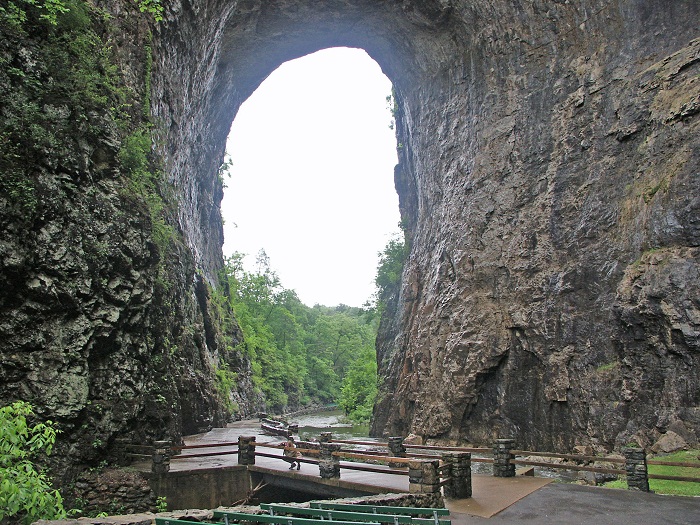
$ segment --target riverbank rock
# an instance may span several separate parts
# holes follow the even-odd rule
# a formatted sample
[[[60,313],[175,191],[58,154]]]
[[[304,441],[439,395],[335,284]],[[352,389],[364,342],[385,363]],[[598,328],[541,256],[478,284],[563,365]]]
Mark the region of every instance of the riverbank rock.
[[[687,442],[679,435],[672,431],[668,431],[651,447],[651,451],[656,454],[661,453],[669,453],[681,450],[688,450],[689,447]]]

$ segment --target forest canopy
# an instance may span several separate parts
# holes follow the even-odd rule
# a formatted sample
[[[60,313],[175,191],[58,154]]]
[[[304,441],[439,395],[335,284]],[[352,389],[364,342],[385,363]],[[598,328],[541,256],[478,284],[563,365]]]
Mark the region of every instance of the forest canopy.
[[[268,410],[278,413],[314,404],[338,404],[352,420],[369,421],[377,387],[375,342],[379,319],[377,309],[368,303],[362,308],[340,305],[332,307],[317,305],[310,307],[301,302],[294,290],[286,289],[273,269],[265,252],[261,251],[258,255],[254,272],[243,269],[243,254],[237,253],[226,259],[223,283],[229,287],[230,305],[244,336],[243,351],[252,360],[254,385],[264,394]]]

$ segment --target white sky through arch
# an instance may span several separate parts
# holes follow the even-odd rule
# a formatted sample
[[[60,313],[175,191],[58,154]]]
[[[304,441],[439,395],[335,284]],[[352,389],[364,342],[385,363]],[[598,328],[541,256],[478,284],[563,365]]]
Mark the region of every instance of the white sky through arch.
[[[233,124],[227,146],[233,163],[222,203],[225,237],[224,256],[236,251],[246,253],[246,267],[252,271],[258,250],[264,248],[285,287],[296,291],[303,302],[310,306],[314,304],[361,306],[373,292],[378,253],[398,229],[398,200],[393,183],[393,168],[397,161],[395,135],[388,127],[392,119],[385,100],[391,91],[391,83],[378,66],[363,50],[333,47],[284,64],[271,74],[242,106]]]

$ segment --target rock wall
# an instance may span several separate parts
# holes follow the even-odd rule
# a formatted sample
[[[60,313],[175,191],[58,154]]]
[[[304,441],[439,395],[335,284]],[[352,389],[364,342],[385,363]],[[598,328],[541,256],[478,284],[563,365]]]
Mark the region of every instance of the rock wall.
[[[698,171],[699,49],[696,2],[602,2],[454,3],[455,38],[464,39],[449,65],[426,85],[404,94],[400,141],[403,145],[398,184],[412,248],[393,319],[385,319],[378,350],[384,380],[372,427],[374,434],[412,432],[431,438],[489,443],[495,436],[516,437],[519,446],[567,449],[579,441],[609,448],[636,439],[646,446],[675,423],[696,434],[699,430],[698,303]]]
[[[229,128],[239,106],[269,73],[284,61],[330,46],[362,47],[379,62],[396,87],[399,162],[394,175],[410,250],[399,295],[386,312],[377,348],[383,382],[372,427],[374,434],[411,432],[435,439],[487,442],[497,435],[516,437],[520,446],[567,448],[579,441],[607,447],[636,438],[645,443],[670,427],[691,436],[700,432],[699,392],[698,213],[699,4],[694,0],[534,0],[526,2],[495,0],[184,0],[165,2],[162,22],[146,21],[130,0],[92,2],[109,16],[90,18],[114,56],[122,83],[131,89],[131,132],[138,124],[141,105],[150,113],[151,165],[159,168],[158,191],[166,206],[155,218],[144,197],[125,194],[124,162],[118,157],[128,133],[109,122],[110,102],[76,115],[72,101],[51,105],[17,71],[50,86],[50,58],[41,54],[43,33],[17,38],[3,25],[3,94],[37,96],[39,112],[68,131],[26,159],[19,173],[31,181],[31,192],[4,171],[1,214],[0,393],[3,400],[28,399],[63,428],[60,455],[76,467],[105,456],[117,436],[174,438],[225,421],[224,401],[216,391],[215,367],[225,362],[238,376],[238,391],[233,394],[241,415],[257,409],[246,358],[234,349],[241,336],[233,325],[226,330],[211,303],[221,261],[220,181],[217,174]],[[176,231],[166,249],[157,242],[157,219]]]
[[[204,228],[215,209],[216,193],[199,174],[211,173],[223,153],[225,138],[239,105],[272,70],[285,61],[330,46],[362,47],[377,61],[394,84],[398,105],[397,124],[400,162],[394,175],[410,252],[397,301],[387,308],[377,346],[382,384],[372,427],[374,434],[417,433],[429,438],[485,442],[500,434],[515,437],[521,445],[567,449],[579,441],[609,447],[637,438],[644,445],[673,424],[698,433],[698,304],[697,300],[698,192],[697,118],[698,108],[698,3],[693,1],[610,0],[505,2],[460,0],[332,1],[287,0],[226,2],[213,0],[173,3],[158,31],[154,107],[169,133],[168,172],[191,204],[179,211],[182,226],[206,269],[220,242]]]
[[[72,509],[80,509],[83,516],[95,516],[102,513],[108,513],[114,515],[136,514],[142,512],[156,512],[158,499],[149,485],[149,481],[143,473],[121,469],[106,468],[84,471],[72,484],[62,490],[62,494],[65,500],[64,507]]]
[[[56,474],[68,478],[111,455],[118,436],[144,444],[160,438],[174,439],[224,423],[230,416],[225,405],[236,402],[239,416],[254,413],[260,408],[252,390],[250,364],[233,346],[242,338],[234,323],[225,334],[212,303],[211,289],[218,284],[198,269],[193,247],[185,244],[171,210],[179,206],[163,180],[153,192],[138,188],[125,170],[124,152],[146,119],[148,99],[150,20],[130,1],[87,3],[71,0],[70,11],[55,27],[37,18],[42,11],[22,3],[30,16],[23,26],[10,23],[4,10],[0,18],[2,143],[0,191],[0,399],[3,404],[19,399],[30,401],[41,419],[52,419],[61,431],[54,456]],[[223,364],[238,375],[238,388],[228,401],[218,390],[215,369]],[[150,154],[151,139],[147,137],[143,160],[157,173],[158,157]],[[169,224],[173,232],[165,242],[157,236]],[[216,233],[222,226],[215,219],[209,227]]]

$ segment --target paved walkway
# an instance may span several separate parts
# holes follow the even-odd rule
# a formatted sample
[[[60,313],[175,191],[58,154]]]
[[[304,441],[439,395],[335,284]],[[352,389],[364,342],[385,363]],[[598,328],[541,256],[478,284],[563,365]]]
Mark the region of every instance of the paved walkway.
[[[617,489],[610,489],[599,487],[590,487],[559,483],[552,483],[528,495],[489,519],[469,515],[452,508],[451,514],[453,525],[624,525],[700,525],[700,498],[671,496],[667,496]]]

